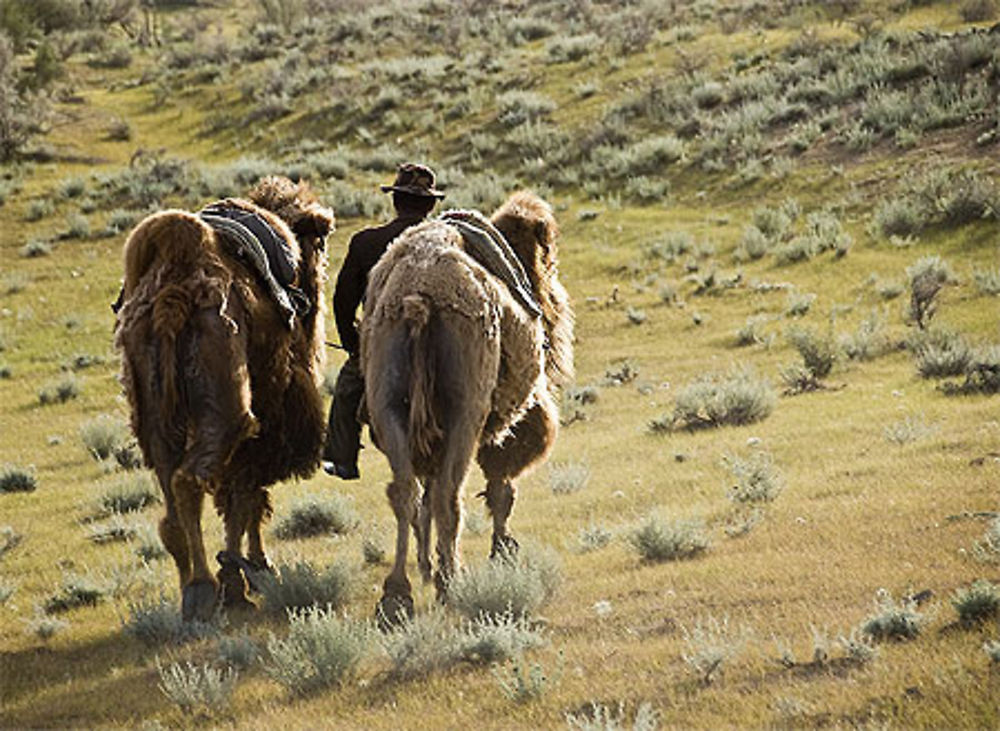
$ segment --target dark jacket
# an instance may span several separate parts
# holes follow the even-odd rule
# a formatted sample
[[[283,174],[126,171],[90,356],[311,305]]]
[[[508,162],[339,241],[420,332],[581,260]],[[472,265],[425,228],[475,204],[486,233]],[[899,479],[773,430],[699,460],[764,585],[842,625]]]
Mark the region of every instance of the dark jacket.
[[[359,336],[355,321],[356,311],[363,301],[369,273],[381,257],[390,243],[407,228],[423,221],[424,215],[402,214],[383,226],[361,230],[351,238],[347,254],[337,277],[333,300],[334,315],[341,344],[349,353],[354,354],[359,351]]]

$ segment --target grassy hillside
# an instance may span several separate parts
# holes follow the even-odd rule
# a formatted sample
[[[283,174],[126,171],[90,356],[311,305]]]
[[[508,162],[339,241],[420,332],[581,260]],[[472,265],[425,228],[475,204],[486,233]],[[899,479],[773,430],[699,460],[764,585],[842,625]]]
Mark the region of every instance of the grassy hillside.
[[[402,0],[392,3],[221,0],[172,4],[117,19],[77,15],[0,13],[0,87],[19,136],[0,173],[0,727],[127,727],[534,728],[855,726],[992,728],[1000,725],[1000,298],[1000,13],[995,2],[731,0],[668,3]],[[352,232],[389,215],[379,186],[408,158],[433,164],[453,206],[492,209],[517,187],[532,187],[553,202],[562,228],[561,275],[577,310],[576,383],[563,400],[564,426],[550,464],[521,479],[512,525],[528,560],[500,578],[488,572],[489,533],[475,472],[466,485],[463,557],[473,574],[500,591],[533,597],[522,621],[496,620],[494,653],[461,644],[486,632],[455,609],[436,611],[431,587],[416,587],[418,620],[409,633],[386,638],[365,629],[388,569],[394,523],[384,493],[389,468],[373,447],[362,453],[360,482],[344,483],[322,475],[274,488],[275,514],[267,545],[287,584],[333,608],[311,625],[341,653],[356,644],[361,657],[351,672],[314,690],[286,662],[309,617],[285,615],[280,588],[271,587],[258,614],[180,629],[175,573],[156,537],[157,493],[144,470],[133,468],[111,331],[124,236],[148,212],[236,195],[268,172],[309,179],[339,219],[328,245],[333,278]],[[343,519],[337,530],[295,539],[296,509]],[[209,554],[223,544],[220,523],[206,512]],[[190,681],[171,697],[172,676]],[[342,356],[330,350],[331,380]]]

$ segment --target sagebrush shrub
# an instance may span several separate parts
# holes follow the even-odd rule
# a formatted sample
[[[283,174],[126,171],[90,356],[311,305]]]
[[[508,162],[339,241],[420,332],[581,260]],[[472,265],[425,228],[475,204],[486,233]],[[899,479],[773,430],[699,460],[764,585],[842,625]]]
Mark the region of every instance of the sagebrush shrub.
[[[919,233],[926,227],[926,215],[922,207],[911,198],[905,197],[885,200],[876,207],[873,219],[874,227],[885,237],[897,236],[906,237]]]
[[[261,650],[245,629],[236,634],[220,636],[217,646],[217,655],[220,661],[226,665],[238,669],[247,669],[261,657]]]
[[[97,499],[97,503],[99,514],[121,514],[140,511],[150,505],[160,502],[160,492],[151,472],[134,472],[129,474],[118,477],[105,487]]]
[[[860,629],[866,635],[875,640],[908,640],[917,637],[930,618],[919,610],[915,601],[911,599],[904,599],[897,602],[886,589],[881,589],[876,593],[875,610],[862,624]]]
[[[445,612],[438,608],[402,622],[381,637],[381,643],[392,664],[391,674],[401,678],[413,678],[451,667],[463,658],[463,642],[461,634]]]
[[[804,366],[811,376],[818,381],[823,379],[830,375],[839,357],[839,351],[831,336],[819,336],[815,331],[804,329],[794,329],[788,333],[788,339],[802,358]]]
[[[985,563],[995,563],[1000,562],[1000,516],[992,520],[982,540],[977,542],[973,547],[973,555],[979,560]]]
[[[911,296],[907,317],[921,329],[925,329],[936,312],[937,304],[936,298],[942,287],[956,280],[948,264],[937,255],[922,258],[906,269],[909,281]]]
[[[0,606],[3,606],[15,593],[18,587],[17,583],[8,580],[1,576],[0,577]]]
[[[579,551],[584,553],[598,550],[605,547],[610,544],[614,536],[613,532],[603,525],[592,521],[578,531],[577,544]]]
[[[641,702],[635,710],[633,721],[629,724],[624,702],[619,701],[615,709],[600,702],[591,701],[581,711],[574,713],[565,713],[565,719],[568,727],[576,731],[617,731],[630,728],[634,731],[656,731],[659,727],[660,715],[649,702]]]
[[[90,606],[95,606],[106,598],[107,588],[91,576],[72,572],[64,572],[59,586],[56,592],[45,601],[44,606],[45,612],[51,614],[64,612],[81,607]]]
[[[710,540],[702,521],[680,519],[666,520],[654,511],[641,521],[628,535],[628,541],[644,561],[657,562],[690,559],[707,551],[710,546]]]
[[[189,714],[196,712],[209,715],[219,712],[228,706],[238,675],[232,668],[218,669],[208,664],[196,665],[189,661],[183,663],[173,663],[165,667],[161,665],[157,657],[157,667],[160,680],[158,686],[162,693],[184,713]]]
[[[356,511],[348,499],[336,493],[331,493],[320,496],[311,495],[299,499],[292,504],[287,515],[280,517],[277,521],[274,534],[280,539],[294,539],[333,534],[346,534],[357,526],[359,519]]]
[[[470,620],[486,617],[499,617],[509,613],[519,616],[531,616],[552,599],[561,581],[561,571],[558,560],[552,550],[522,547],[516,555],[504,555],[477,565],[461,569],[451,580],[448,586],[448,600],[451,607]]]
[[[369,625],[339,617],[333,608],[316,607],[288,611],[289,630],[284,640],[271,633],[267,642],[268,656],[263,668],[266,674],[294,695],[304,696],[328,687],[340,685],[352,676],[367,653],[371,631]]]
[[[559,495],[575,493],[585,488],[589,482],[590,474],[589,466],[581,462],[570,461],[553,463],[549,467],[549,482],[552,492]]]
[[[920,335],[911,339],[909,345],[914,354],[917,371],[924,378],[941,378],[965,375],[973,360],[974,350],[964,336],[954,331],[936,328],[918,331]]]
[[[697,620],[693,628],[682,626],[685,642],[687,649],[682,655],[683,659],[693,673],[705,684],[711,683],[720,671],[725,663],[742,652],[746,642],[747,629],[730,624],[728,617],[723,617],[722,621],[710,615],[705,618]]]
[[[525,703],[539,698],[558,682],[561,676],[561,669],[550,676],[539,663],[528,664],[520,657],[510,661],[507,665],[497,665],[493,667],[493,675],[503,695],[514,702]]]
[[[38,486],[38,481],[33,465],[26,468],[12,464],[4,464],[0,469],[0,494],[4,493],[25,492],[32,492],[36,490]]]
[[[723,459],[732,473],[734,483],[727,492],[728,498],[735,503],[752,504],[771,502],[776,499],[783,489],[783,481],[780,473],[774,465],[772,455],[763,451],[755,451],[745,458],[732,454]]]
[[[46,641],[69,627],[69,622],[56,617],[51,616],[40,610],[36,610],[34,616],[29,620],[25,620],[25,632],[34,635],[40,639]]]
[[[293,563],[278,563],[275,574],[261,571],[255,578],[260,587],[266,609],[270,612],[280,612],[318,606],[337,608],[345,605],[357,583],[357,575],[353,568],[343,562],[333,563],[323,569],[318,569],[306,560],[298,560]]]
[[[532,622],[524,615],[519,616],[510,611],[500,616],[484,615],[466,623],[462,632],[462,655],[465,660],[482,664],[490,664],[518,657],[526,650],[540,646],[546,642],[537,624]]]
[[[1000,615],[1000,587],[986,580],[976,580],[970,587],[957,590],[950,601],[958,614],[959,620],[963,625],[975,625]]]
[[[887,334],[887,319],[884,312],[873,309],[868,317],[864,318],[855,331],[841,337],[840,348],[849,360],[869,361],[884,355],[892,349],[892,345]]]
[[[887,440],[898,445],[902,445],[920,440],[934,433],[935,428],[927,423],[923,417],[917,417],[913,415],[907,415],[904,419],[893,423],[884,428],[883,432]]]
[[[978,291],[982,294],[989,296],[1000,296],[1000,267],[993,269],[978,269],[973,272],[973,277]]]
[[[108,414],[101,414],[96,417],[83,423],[80,427],[79,433],[82,441],[89,454],[96,460],[101,461],[108,459],[116,448],[128,438],[129,429],[126,423],[119,418]]]
[[[728,425],[738,426],[758,422],[770,415],[775,403],[775,395],[769,382],[757,376],[751,369],[737,368],[723,374],[707,374],[684,386],[678,393],[675,400],[675,407],[671,421],[674,428],[680,427],[690,429],[710,428]]]
[[[43,405],[62,403],[77,398],[80,393],[80,386],[78,380],[71,373],[62,378],[46,385],[39,391],[39,402]]]

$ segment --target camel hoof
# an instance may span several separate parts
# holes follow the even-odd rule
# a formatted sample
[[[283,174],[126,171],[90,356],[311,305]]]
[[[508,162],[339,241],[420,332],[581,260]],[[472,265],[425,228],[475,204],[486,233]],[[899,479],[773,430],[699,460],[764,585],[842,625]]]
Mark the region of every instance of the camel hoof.
[[[206,622],[210,621],[214,613],[218,599],[216,585],[209,581],[194,581],[184,587],[182,593],[182,617],[185,622],[192,621]]]
[[[496,558],[506,559],[514,557],[518,553],[519,545],[517,541],[511,535],[501,536],[493,535],[490,555],[490,559],[498,559]]]
[[[412,597],[408,595],[385,594],[376,606],[376,623],[381,631],[388,632],[404,624],[414,617],[414,605]]]

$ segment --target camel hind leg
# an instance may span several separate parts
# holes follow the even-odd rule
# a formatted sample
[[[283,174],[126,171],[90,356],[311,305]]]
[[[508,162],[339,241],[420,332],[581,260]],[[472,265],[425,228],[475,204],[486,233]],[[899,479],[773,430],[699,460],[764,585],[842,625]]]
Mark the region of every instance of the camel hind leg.
[[[547,457],[554,443],[558,428],[558,409],[551,396],[546,392],[514,427],[509,435],[501,444],[485,443],[480,446],[477,459],[487,482],[483,496],[493,521],[493,529],[490,558],[516,552],[519,543],[509,533],[508,523],[516,498],[516,489],[511,481],[532,466]]]

